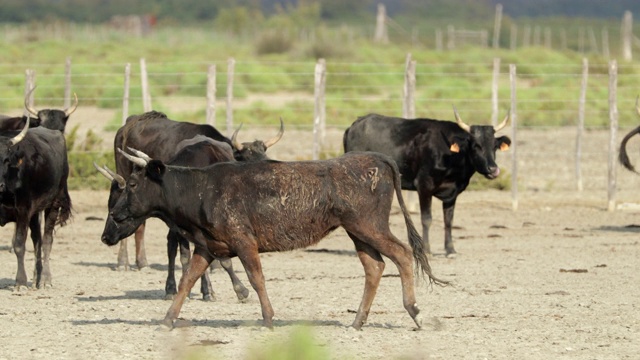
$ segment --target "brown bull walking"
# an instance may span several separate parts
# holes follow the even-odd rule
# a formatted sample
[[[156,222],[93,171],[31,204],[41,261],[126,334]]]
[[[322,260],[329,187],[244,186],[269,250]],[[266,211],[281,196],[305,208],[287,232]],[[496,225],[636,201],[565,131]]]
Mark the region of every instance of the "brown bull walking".
[[[145,216],[158,216],[195,244],[195,252],[187,274],[180,281],[178,292],[162,323],[172,328],[184,301],[194,284],[215,257],[238,257],[243,264],[251,284],[260,299],[264,326],[272,328],[274,312],[267,294],[259,253],[292,250],[314,245],[339,226],[343,227],[353,242],[365,272],[365,287],[363,297],[352,326],[358,330],[365,323],[385,266],[382,255],[391,259],[398,268],[403,290],[403,305],[419,328],[421,322],[415,296],[412,257],[416,264],[416,272],[427,276],[430,283],[447,284],[433,276],[420,238],[410,218],[401,194],[398,168],[392,158],[378,153],[351,153],[331,160],[292,162],[264,161],[249,163],[220,163],[204,168],[190,168],[166,165],[132,149],[136,156],[121,152],[136,165],[120,198],[112,210],[114,220],[121,223]],[[402,209],[408,231],[410,248],[393,235],[389,228],[389,218],[394,192]]]

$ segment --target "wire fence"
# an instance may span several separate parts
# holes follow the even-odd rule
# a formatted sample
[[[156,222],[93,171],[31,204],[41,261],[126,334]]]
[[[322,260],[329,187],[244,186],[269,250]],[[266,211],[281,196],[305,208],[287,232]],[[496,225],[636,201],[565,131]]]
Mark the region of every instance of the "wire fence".
[[[210,65],[216,65],[216,127],[223,129],[229,103],[233,113],[234,127],[244,122],[244,128],[273,128],[281,116],[288,130],[297,129],[296,141],[311,149],[312,135],[318,105],[314,85],[314,62],[289,62],[235,61],[235,72],[231,75],[226,71],[228,59],[209,62],[188,62],[170,63],[147,61],[147,71],[152,107],[168,114],[171,118],[205,123],[207,105],[207,78]],[[582,61],[574,63],[515,63],[517,70],[516,89],[518,129],[524,131],[525,136],[519,135],[518,142],[524,144],[516,162],[523,165],[519,177],[526,180],[524,186],[531,189],[574,188],[573,171],[575,135],[583,76]],[[402,116],[406,100],[403,90],[406,75],[405,64],[362,63],[327,61],[324,106],[329,139],[323,146],[330,155],[341,152],[341,133],[358,117],[374,112],[392,116]],[[494,79],[492,62],[425,64],[416,59],[414,100],[416,116],[449,120],[453,118],[452,105],[456,107],[465,121],[471,124],[489,124],[492,117],[492,86]],[[606,136],[609,126],[608,63],[589,63],[584,113],[586,133],[582,157],[591,164],[584,167],[585,190],[606,189],[607,183],[606,167],[608,152]],[[36,102],[40,109],[47,104],[60,108],[65,100],[64,66],[62,62],[45,64],[0,64],[0,102],[6,110],[22,107],[25,66],[36,71]],[[71,68],[71,90],[78,93],[81,106],[92,106],[113,110],[115,114],[111,124],[112,129],[118,128],[121,115],[125,64],[74,64]],[[616,105],[619,111],[620,138],[631,128],[640,123],[640,116],[636,113],[635,102],[640,90],[640,65],[633,63],[620,63],[618,72]],[[509,61],[502,59],[497,78],[497,106],[500,120],[510,109]],[[130,114],[142,113],[143,97],[140,72],[135,64],[132,68],[130,91]],[[233,101],[228,102],[226,84],[233,75]],[[526,148],[531,138],[537,136],[549,139],[537,142],[535,148]],[[510,169],[508,154],[499,154],[501,165]],[[310,151],[293,154],[288,159],[310,158]]]

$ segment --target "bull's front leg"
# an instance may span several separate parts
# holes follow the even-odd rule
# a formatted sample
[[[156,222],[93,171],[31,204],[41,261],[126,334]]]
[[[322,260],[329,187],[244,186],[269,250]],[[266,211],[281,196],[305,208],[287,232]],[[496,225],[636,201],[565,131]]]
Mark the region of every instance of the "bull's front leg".
[[[23,285],[26,289],[27,285],[27,277],[24,262],[24,258],[26,250],[26,246],[25,246],[27,234],[27,223],[24,219],[22,222],[19,218],[16,222],[16,226],[15,233],[13,239],[13,250],[16,256],[17,260],[17,265],[16,282],[15,289],[19,291]]]
[[[167,234],[167,246],[168,268],[168,272],[166,281],[165,286],[165,300],[173,300],[177,291],[175,277],[175,259],[177,255],[178,248],[179,242],[177,238],[177,234],[171,231]],[[183,264],[183,269],[187,269],[184,263]]]
[[[183,275],[180,281],[177,294],[174,299],[172,304],[167,312],[165,317],[161,323],[169,328],[173,328],[174,321],[178,318],[181,308],[186,298],[191,291],[195,283],[203,274],[213,260],[213,257],[207,251],[197,247],[186,271]]]
[[[145,223],[142,223],[138,228],[134,234],[135,243],[136,259],[136,265],[138,268],[138,270],[141,270],[149,265],[147,261],[145,248],[144,241]]]
[[[453,200],[447,201],[443,201],[443,213],[444,217],[445,237],[445,241],[444,243],[447,257],[455,257],[456,255],[452,238],[452,224],[454,216],[454,212],[456,200],[454,196]]]
[[[124,270],[125,271],[129,270],[128,255],[128,249],[127,251],[128,243],[128,238],[125,238],[120,241],[120,245],[118,253],[116,270],[120,271]]]

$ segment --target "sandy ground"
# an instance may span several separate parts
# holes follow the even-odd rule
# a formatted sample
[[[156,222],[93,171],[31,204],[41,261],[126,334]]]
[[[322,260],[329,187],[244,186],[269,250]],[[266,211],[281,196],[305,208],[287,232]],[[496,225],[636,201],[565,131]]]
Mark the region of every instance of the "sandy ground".
[[[350,240],[340,228],[311,249],[261,255],[267,287],[276,314],[273,332],[260,327],[260,306],[253,290],[244,304],[237,301],[226,274],[218,270],[211,275],[217,301],[204,303],[194,287],[193,298],[184,305],[177,329],[164,332],[158,325],[171,303],[163,299],[166,274],[166,226],[152,219],[147,228],[147,253],[150,266],[142,271],[115,271],[117,247],[108,247],[100,242],[108,194],[103,191],[73,191],[74,220],[56,232],[52,256],[53,288],[14,291],[16,256],[9,252],[13,224],[0,228],[0,340],[0,359],[98,358],[103,359],[137,358],[142,359],[185,358],[193,354],[220,359],[237,359],[285,339],[302,326],[309,326],[317,345],[335,359],[636,359],[640,351],[640,240],[640,196],[635,192],[640,176],[623,170],[618,171],[617,211],[608,211],[606,183],[606,132],[589,132],[584,164],[585,191],[576,192],[570,140],[574,133],[570,130],[530,131],[518,135],[518,210],[512,210],[512,191],[467,191],[459,198],[453,235],[459,255],[455,260],[443,257],[443,225],[439,201],[434,202],[434,222],[431,233],[435,255],[430,260],[435,275],[453,282],[454,286],[430,288],[421,282],[417,287],[418,304],[424,316],[424,328],[419,332],[402,306],[400,283],[395,266],[389,260],[366,326],[359,332],[349,328],[362,295],[364,275]],[[307,146],[310,134],[286,132],[283,140],[270,151],[273,158],[288,159],[299,157],[300,144]],[[407,239],[402,217],[395,208],[391,221],[391,229],[400,239]],[[510,154],[500,154],[500,163],[508,174],[512,166]],[[330,131],[331,146],[339,147],[341,130]],[[236,258],[234,265],[241,280],[249,287],[245,273]],[[31,268],[35,257],[28,241],[27,268]],[[630,156],[640,158],[634,143]],[[261,137],[247,129],[247,137]],[[419,223],[419,213],[413,213],[413,221]]]

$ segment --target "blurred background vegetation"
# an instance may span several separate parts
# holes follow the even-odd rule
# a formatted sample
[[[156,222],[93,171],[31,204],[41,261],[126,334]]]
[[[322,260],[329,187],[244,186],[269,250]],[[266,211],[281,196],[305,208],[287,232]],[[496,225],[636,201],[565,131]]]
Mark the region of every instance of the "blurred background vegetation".
[[[328,127],[345,128],[356,118],[370,112],[401,115],[406,54],[416,61],[416,116],[451,119],[453,104],[470,123],[487,123],[491,115],[490,103],[493,59],[501,58],[499,86],[500,118],[510,107],[509,64],[517,65],[518,127],[548,127],[576,125],[583,57],[590,61],[585,123],[587,128],[605,128],[609,121],[608,90],[609,61],[618,59],[618,103],[621,127],[635,126],[639,121],[633,105],[640,90],[640,66],[637,60],[623,61],[621,55],[621,21],[625,10],[640,13],[640,1],[619,0],[607,2],[591,0],[391,0],[385,1],[301,0],[297,1],[255,0],[160,0],[152,1],[110,0],[3,0],[0,16],[0,43],[4,55],[0,63],[0,114],[22,108],[26,68],[36,70],[36,104],[63,104],[65,59],[72,60],[72,89],[80,98],[80,105],[113,110],[113,118],[104,128],[113,132],[120,126],[125,64],[132,64],[130,114],[143,112],[138,61],[145,57],[154,109],[166,112],[171,118],[195,122],[205,122],[207,71],[211,64],[217,68],[216,94],[219,102],[226,96],[228,58],[235,58],[234,93],[234,122],[248,125],[275,124],[281,116],[289,128],[311,129],[314,110],[314,67],[317,59],[324,58],[327,64],[326,107]],[[113,141],[89,133],[83,142],[71,141],[75,186],[95,186],[84,177],[95,175],[90,160],[98,158],[109,166],[113,155],[100,152]],[[475,40],[450,48],[438,42],[437,32],[446,34],[448,27],[488,33],[484,44]],[[389,42],[373,42],[378,3],[386,5]],[[492,48],[496,3],[504,5],[498,47]],[[225,106],[216,106],[216,119],[225,119]],[[131,14],[144,25],[131,29]],[[75,140],[72,122],[66,135]],[[104,180],[96,180],[97,187],[104,187]],[[541,40],[548,31],[549,44]],[[528,31],[530,38],[525,44],[524,36]],[[640,41],[634,36],[636,51]]]

